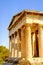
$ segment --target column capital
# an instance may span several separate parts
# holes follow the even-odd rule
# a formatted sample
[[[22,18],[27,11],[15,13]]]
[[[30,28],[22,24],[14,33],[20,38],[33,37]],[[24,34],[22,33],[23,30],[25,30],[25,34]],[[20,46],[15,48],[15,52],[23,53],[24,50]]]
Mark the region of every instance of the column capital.
[[[11,40],[11,36],[9,36],[9,40]]]
[[[43,25],[42,24],[38,24],[38,28],[43,28]]]
[[[31,27],[33,25],[28,23],[27,23],[26,22],[25,27]]]

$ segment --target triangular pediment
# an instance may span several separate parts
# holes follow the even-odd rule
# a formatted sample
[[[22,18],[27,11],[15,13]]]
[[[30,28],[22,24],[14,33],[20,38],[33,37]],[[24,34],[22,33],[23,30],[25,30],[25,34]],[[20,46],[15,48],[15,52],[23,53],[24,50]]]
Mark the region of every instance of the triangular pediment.
[[[19,19],[24,12],[24,11],[21,12],[12,17],[12,19],[8,28],[8,29]]]
[[[9,29],[13,26],[16,21],[25,13],[30,14],[41,15],[43,15],[43,12],[41,12],[33,10],[23,10],[23,11],[19,13],[12,17],[12,19],[8,28]]]

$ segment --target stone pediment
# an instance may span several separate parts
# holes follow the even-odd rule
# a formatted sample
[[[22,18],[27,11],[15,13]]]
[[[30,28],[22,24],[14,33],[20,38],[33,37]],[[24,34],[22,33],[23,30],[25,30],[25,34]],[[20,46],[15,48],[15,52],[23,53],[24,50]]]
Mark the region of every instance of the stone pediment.
[[[43,12],[41,12],[33,10],[23,10],[23,11],[19,13],[12,17],[11,23],[10,24],[8,28],[10,31],[10,28],[16,23],[14,22],[18,22],[16,21],[21,18],[23,14],[25,15],[26,14],[37,15],[43,16]]]
[[[11,23],[10,24],[8,28],[9,29],[18,19],[22,16],[23,12],[23,11],[19,13],[12,17]]]

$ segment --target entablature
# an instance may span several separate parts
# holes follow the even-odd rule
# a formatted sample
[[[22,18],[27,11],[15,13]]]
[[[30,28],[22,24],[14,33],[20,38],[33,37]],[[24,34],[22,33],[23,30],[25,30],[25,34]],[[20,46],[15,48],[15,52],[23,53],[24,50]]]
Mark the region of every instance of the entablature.
[[[12,27],[12,28],[9,32],[9,37],[11,35],[20,28],[24,25],[26,20],[25,21],[25,17],[23,17],[23,19],[19,21],[20,22],[15,25],[17,26]]]

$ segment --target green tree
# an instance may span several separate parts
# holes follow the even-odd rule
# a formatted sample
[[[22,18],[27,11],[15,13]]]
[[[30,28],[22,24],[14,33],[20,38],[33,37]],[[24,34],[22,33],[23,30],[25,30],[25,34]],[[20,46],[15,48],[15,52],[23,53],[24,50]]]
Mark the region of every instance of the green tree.
[[[1,58],[5,61],[9,56],[9,51],[6,47],[2,46],[0,46],[0,58]]]

